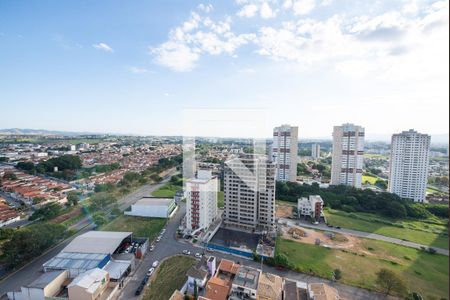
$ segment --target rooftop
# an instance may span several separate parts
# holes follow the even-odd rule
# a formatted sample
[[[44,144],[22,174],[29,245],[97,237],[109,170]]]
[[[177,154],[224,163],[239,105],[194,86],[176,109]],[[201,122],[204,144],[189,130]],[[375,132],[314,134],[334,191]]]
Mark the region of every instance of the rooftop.
[[[168,206],[173,202],[173,198],[165,198],[147,197],[143,197],[134,204],[134,205],[141,206]]]
[[[43,289],[52,282],[59,276],[63,273],[67,271],[64,270],[60,270],[56,271],[46,272],[41,275],[35,280],[26,287],[30,288],[36,288]]]
[[[309,285],[309,289],[308,289],[310,297],[309,298],[313,300],[335,300],[342,299],[339,295],[337,290],[334,288],[325,284],[321,283],[313,283]]]
[[[74,286],[78,286],[87,290],[88,292],[93,293],[98,289],[98,287],[104,283],[103,279],[109,274],[104,270],[97,268],[95,268],[79,275],[68,285],[69,288]]]
[[[117,249],[124,239],[132,235],[132,232],[118,232],[96,231],[89,231],[77,237],[68,245],[61,252],[91,253],[104,254],[112,254]]]
[[[257,289],[260,273],[260,271],[256,269],[246,266],[240,266],[239,271],[237,275],[234,280],[233,284],[243,287],[256,290]]]
[[[262,273],[259,277],[259,282],[257,291],[258,299],[265,300],[282,300],[282,293],[283,279],[279,276],[272,274],[266,273]]]

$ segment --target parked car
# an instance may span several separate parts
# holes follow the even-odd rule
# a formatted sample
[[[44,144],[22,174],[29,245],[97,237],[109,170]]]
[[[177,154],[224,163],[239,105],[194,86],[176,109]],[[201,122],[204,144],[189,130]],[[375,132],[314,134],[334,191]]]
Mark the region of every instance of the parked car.
[[[161,237],[159,235],[156,240],[158,243],[161,239]]]
[[[141,283],[135,292],[135,295],[138,296],[142,293],[143,287],[144,289],[144,286],[146,285]]]
[[[195,257],[198,258],[202,258],[203,255],[199,253],[195,253]]]
[[[187,250],[183,250],[182,253],[185,255],[190,255],[191,253],[191,252]]]
[[[341,229],[341,227],[340,226],[336,226],[337,229]]]
[[[154,269],[153,267],[149,269],[147,273],[147,277],[148,275],[150,277],[153,273],[155,269],[155,267]]]
[[[158,266],[159,262],[160,261],[154,261],[152,265],[152,267],[156,268]]]
[[[153,246],[152,244],[149,249],[151,251],[153,251],[155,248],[154,244]]]

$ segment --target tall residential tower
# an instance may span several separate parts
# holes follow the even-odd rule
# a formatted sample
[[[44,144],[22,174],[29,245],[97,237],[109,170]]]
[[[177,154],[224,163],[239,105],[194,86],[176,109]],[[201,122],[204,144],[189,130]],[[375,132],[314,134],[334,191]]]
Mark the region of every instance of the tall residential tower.
[[[225,225],[251,231],[254,230],[268,230],[273,229],[275,222],[275,164],[265,156],[258,155],[245,154],[229,160],[225,162],[224,179],[224,210],[223,219]]]
[[[296,182],[297,174],[298,141],[298,127],[287,125],[282,125],[282,126],[274,128],[273,135],[272,156],[274,161],[276,165],[276,180],[283,181],[287,181]]]
[[[365,132],[363,127],[352,124],[344,124],[341,126],[335,126],[333,133],[332,169],[331,172],[331,185],[345,185],[361,188],[363,167],[364,143]]]
[[[411,129],[392,136],[391,148],[390,165],[389,191],[398,195],[403,198],[411,199],[417,202],[425,202],[427,184],[429,161],[429,157],[431,137],[425,134],[421,134]]]

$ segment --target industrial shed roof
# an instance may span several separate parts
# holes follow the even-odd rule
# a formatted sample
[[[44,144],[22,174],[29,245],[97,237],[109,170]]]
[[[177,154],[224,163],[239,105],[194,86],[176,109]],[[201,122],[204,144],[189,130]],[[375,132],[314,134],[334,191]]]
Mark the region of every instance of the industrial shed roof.
[[[120,245],[123,240],[133,234],[130,232],[118,232],[96,231],[90,231],[77,237],[68,245],[61,252],[66,252],[106,254],[112,254]]]

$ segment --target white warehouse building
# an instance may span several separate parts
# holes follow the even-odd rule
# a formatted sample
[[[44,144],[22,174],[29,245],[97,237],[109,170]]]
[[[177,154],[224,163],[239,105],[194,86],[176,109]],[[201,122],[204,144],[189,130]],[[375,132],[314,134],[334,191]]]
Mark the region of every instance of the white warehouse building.
[[[175,200],[172,198],[164,198],[144,197],[131,206],[131,210],[123,212],[126,215],[144,217],[169,218],[176,208]]]

